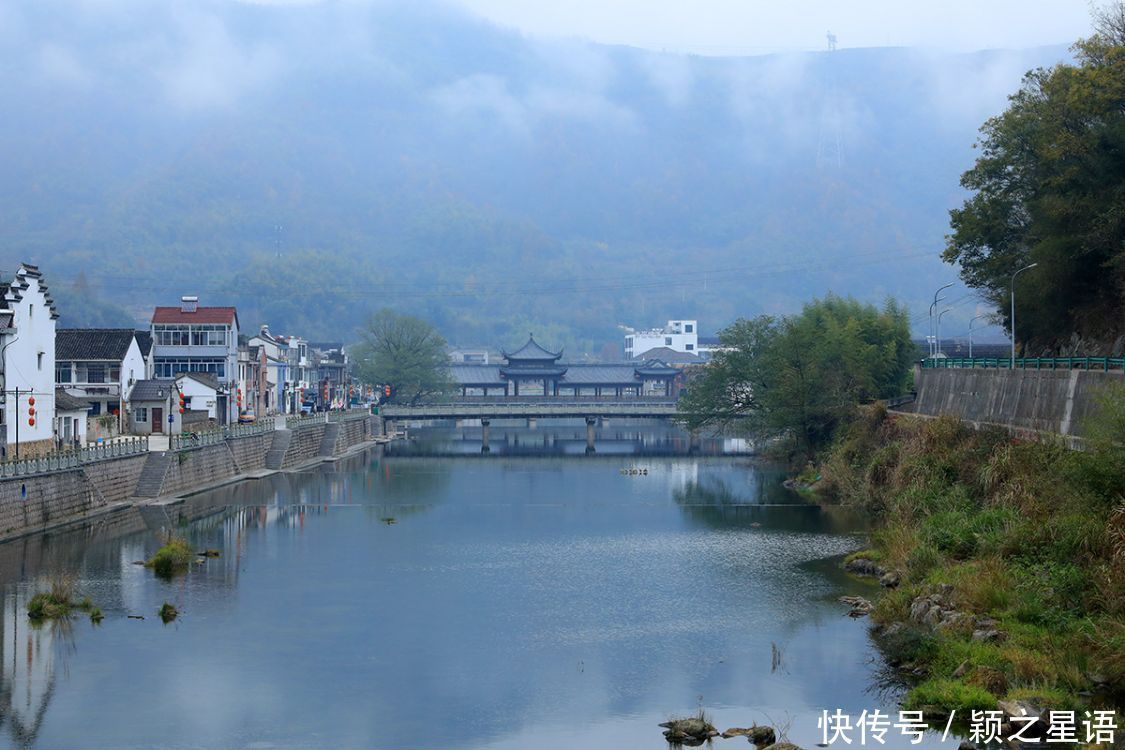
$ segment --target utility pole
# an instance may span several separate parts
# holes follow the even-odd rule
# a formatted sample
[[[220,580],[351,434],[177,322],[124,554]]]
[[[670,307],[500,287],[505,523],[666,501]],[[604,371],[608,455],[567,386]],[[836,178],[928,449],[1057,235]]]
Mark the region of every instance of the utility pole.
[[[988,315],[977,315],[970,320],[969,327],[969,360],[973,359],[973,322],[978,319],[988,317]]]
[[[941,318],[947,313],[953,309],[952,307],[944,309],[940,312],[937,319],[936,340],[936,356],[941,356],[941,343],[940,332]]]
[[[1012,274],[1010,290],[1011,298],[1011,352],[1010,369],[1014,369],[1015,358],[1016,354],[1015,348],[1016,342],[1015,296],[1015,285],[1016,277],[1021,273],[1032,268],[1036,267],[1039,263],[1033,263],[1019,269]]]
[[[934,342],[935,338],[934,334],[935,330],[934,321],[934,310],[939,301],[943,300],[944,297],[939,298],[940,293],[944,290],[954,285],[954,281],[938,288],[935,292],[933,301],[929,309],[929,333],[928,337],[929,349],[929,355],[931,359],[935,355]]]

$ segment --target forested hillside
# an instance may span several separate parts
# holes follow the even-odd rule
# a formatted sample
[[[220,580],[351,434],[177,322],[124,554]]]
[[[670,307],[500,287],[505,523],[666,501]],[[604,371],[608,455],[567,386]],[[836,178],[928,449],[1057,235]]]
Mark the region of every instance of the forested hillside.
[[[1000,111],[1027,69],[1064,59],[1066,48],[950,56],[895,48],[749,58],[703,58],[581,43],[531,40],[434,3],[413,4],[409,10],[348,2],[286,7],[217,2],[185,8],[136,2],[77,4],[48,1],[3,10],[0,90],[6,115],[0,119],[0,268],[25,260],[41,264],[72,325],[142,316],[151,305],[187,293],[239,306],[243,323],[348,340],[365,314],[386,304],[430,319],[454,342],[498,344],[534,329],[552,331],[561,346],[596,352],[621,323],[643,325],[690,315],[715,331],[739,315],[796,310],[803,300],[830,290],[875,303],[892,294],[923,314],[934,286],[956,275],[939,261],[950,210],[963,199],[957,176],[972,164],[972,144],[982,120]]]

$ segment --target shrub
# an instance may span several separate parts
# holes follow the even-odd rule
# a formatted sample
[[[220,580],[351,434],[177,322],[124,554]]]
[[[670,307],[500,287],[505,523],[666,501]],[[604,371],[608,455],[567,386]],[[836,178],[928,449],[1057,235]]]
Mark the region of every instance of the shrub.
[[[144,564],[154,570],[155,575],[165,578],[170,578],[176,574],[185,572],[195,558],[195,552],[191,545],[185,540],[181,538],[172,538],[167,542]]]

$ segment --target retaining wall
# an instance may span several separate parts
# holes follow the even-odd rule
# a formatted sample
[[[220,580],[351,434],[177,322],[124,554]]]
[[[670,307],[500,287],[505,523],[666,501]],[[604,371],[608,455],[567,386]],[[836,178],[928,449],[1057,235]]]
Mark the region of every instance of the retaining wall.
[[[270,448],[273,437],[273,431],[250,436],[227,438],[227,443],[240,473],[246,473],[260,470],[265,468],[265,458]]]
[[[129,456],[104,460],[82,466],[87,478],[96,489],[101,498],[110,503],[123,502],[134,496],[140,476],[147,458],[147,454]]]
[[[914,373],[917,395],[912,411],[926,415],[955,414],[968,421],[1000,424],[1019,428],[1057,433],[1068,436],[1083,437],[1083,420],[1096,410],[1099,394],[1107,383],[1123,381],[1122,373],[1078,370],[970,369],[919,369]]]
[[[344,421],[340,423],[340,430],[334,450],[334,455],[340,455],[358,444],[372,440],[373,435],[371,418],[362,418]]]
[[[0,482],[0,535],[44,528],[50,525],[73,517],[77,517],[105,505],[81,469],[73,469],[54,473],[15,478]]]
[[[165,477],[161,495],[180,493],[193,490],[202,486],[234,477],[239,473],[230,448],[225,443],[182,450],[173,455]]]
[[[134,497],[149,453],[97,461],[74,469],[0,480],[0,538],[42,529],[70,520],[76,520],[110,504],[125,502]],[[219,444],[186,449],[169,455],[169,462],[159,495],[179,494],[264,468],[274,433],[231,438]],[[283,464],[286,468],[318,458],[327,425],[319,423],[294,430]],[[368,418],[343,421],[333,451],[337,455],[373,438],[376,421]]]
[[[284,469],[310,460],[319,456],[321,444],[327,427],[326,423],[321,422],[303,426],[294,430],[282,464]]]

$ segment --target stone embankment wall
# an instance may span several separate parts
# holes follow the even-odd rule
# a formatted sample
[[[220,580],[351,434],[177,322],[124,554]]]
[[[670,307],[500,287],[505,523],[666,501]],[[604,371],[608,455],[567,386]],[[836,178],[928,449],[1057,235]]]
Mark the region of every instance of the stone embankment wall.
[[[66,518],[85,514],[105,504],[80,468],[46,474],[15,478],[0,483],[0,535],[42,528]]]
[[[147,457],[143,454],[109,459],[83,466],[82,471],[104,501],[108,503],[117,503],[126,501],[133,497]]]
[[[930,416],[953,414],[972,422],[999,424],[1014,428],[1057,433],[1065,436],[1082,437],[1084,420],[1098,408],[1098,398],[1105,385],[1112,382],[1123,382],[1123,373],[1078,370],[970,369],[918,369],[914,372],[917,396],[911,411]]]
[[[225,442],[229,448],[240,473],[247,473],[257,471],[265,468],[265,457],[270,448],[273,436],[270,432],[250,436],[230,438]]]
[[[185,449],[177,452],[143,454],[94,462],[72,469],[0,480],[0,538],[35,531],[82,518],[111,505],[135,499],[143,470],[148,463],[155,464],[154,496],[186,493],[201,487],[263,469],[273,440],[273,432],[230,438],[218,444]],[[284,468],[318,459],[327,427],[326,423],[314,423],[295,428],[285,455]],[[339,455],[356,446],[370,441],[377,433],[375,419],[357,418],[340,422],[332,455]]]

